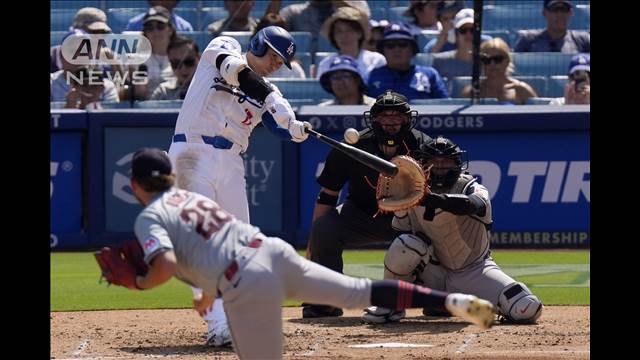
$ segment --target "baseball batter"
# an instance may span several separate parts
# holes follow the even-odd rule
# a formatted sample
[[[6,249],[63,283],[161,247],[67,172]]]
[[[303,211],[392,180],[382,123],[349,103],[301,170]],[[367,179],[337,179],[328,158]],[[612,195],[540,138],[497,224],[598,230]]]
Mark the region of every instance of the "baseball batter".
[[[462,172],[466,167],[466,161],[462,161],[463,150],[449,139],[440,136],[424,143],[417,152],[411,154],[426,167],[432,166],[429,180],[431,191],[418,206],[405,211],[396,212],[392,224],[395,229],[403,233],[395,239],[386,253],[384,278],[389,279],[401,279],[444,291],[469,293],[491,301],[505,320],[517,323],[535,323],[541,314],[543,306],[538,298],[522,283],[505,274],[490,256],[490,228],[493,220],[489,191],[471,175]],[[367,322],[380,323],[399,320],[405,316],[405,312],[373,307],[365,310],[363,317]]]
[[[276,87],[263,78],[278,70],[284,64],[289,67],[296,51],[295,41],[287,31],[277,26],[270,26],[261,30],[251,39],[249,53],[241,55],[241,47],[237,40],[224,36],[213,39],[203,53],[179,113],[169,154],[175,166],[178,187],[202,194],[215,201],[241,221],[249,222],[249,210],[246,190],[245,171],[242,155],[248,149],[250,133],[261,121],[269,131],[285,139],[301,142],[308,138],[304,128],[310,124],[297,121],[291,107]],[[231,341],[221,300],[218,300],[204,318],[208,324],[207,344],[214,346],[224,346]],[[194,289],[194,297],[199,298],[199,289]]]
[[[488,302],[471,295],[441,292],[395,280],[372,281],[368,279],[348,277],[300,257],[292,246],[280,239],[265,236],[255,227],[242,221],[220,208],[216,202],[199,194],[176,188],[169,158],[161,149],[144,148],[135,153],[132,162],[131,186],[134,194],[144,208],[135,221],[135,234],[144,252],[144,260],[148,265],[148,271],[143,275],[129,274],[122,284],[132,289],[149,289],[166,282],[173,276],[204,291],[203,296],[194,302],[194,308],[201,313],[206,312],[217,293],[224,299],[235,350],[240,359],[282,359],[283,344],[281,304],[286,298],[310,301],[347,308],[361,308],[374,305],[397,309],[420,307],[446,312],[462,317],[484,328],[490,327],[494,319],[493,306]]]

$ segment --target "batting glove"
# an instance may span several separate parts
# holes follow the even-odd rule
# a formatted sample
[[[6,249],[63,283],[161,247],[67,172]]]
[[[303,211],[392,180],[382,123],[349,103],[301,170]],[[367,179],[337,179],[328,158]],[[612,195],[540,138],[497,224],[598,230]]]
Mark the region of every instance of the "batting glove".
[[[266,110],[275,121],[277,126],[288,131],[292,139],[291,140],[299,143],[305,141],[308,136],[304,128],[311,128],[311,124],[307,122],[302,122],[295,119],[295,114],[287,100],[283,98],[281,94],[277,91],[272,91],[265,99]]]

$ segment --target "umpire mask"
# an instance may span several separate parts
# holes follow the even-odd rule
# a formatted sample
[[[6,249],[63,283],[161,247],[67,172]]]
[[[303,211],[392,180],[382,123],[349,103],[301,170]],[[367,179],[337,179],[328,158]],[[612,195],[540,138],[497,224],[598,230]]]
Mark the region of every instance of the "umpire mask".
[[[411,110],[406,97],[391,90],[387,90],[377,98],[375,103],[369,111],[364,112],[364,118],[368,127],[372,129],[377,140],[380,144],[393,147],[398,146],[414,126],[417,120],[417,111]]]
[[[432,164],[434,165],[431,170],[429,184],[439,188],[450,188],[458,179],[463,170],[468,169],[468,160],[463,160],[463,155],[466,155],[466,151],[459,149],[461,148],[450,140],[440,135],[437,138],[428,140],[420,146],[419,150],[412,152],[413,157],[422,163],[425,167]],[[452,159],[455,165],[452,167],[447,167],[446,171],[442,168],[438,168],[438,160],[443,158]]]

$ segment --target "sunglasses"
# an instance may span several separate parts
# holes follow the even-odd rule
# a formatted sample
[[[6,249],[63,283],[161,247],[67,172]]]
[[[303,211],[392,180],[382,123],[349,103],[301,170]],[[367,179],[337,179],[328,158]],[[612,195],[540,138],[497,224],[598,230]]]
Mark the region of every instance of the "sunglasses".
[[[166,29],[167,25],[167,24],[159,22],[150,22],[143,26],[143,30],[146,31],[151,31],[155,30],[162,31]]]
[[[182,64],[186,67],[191,67],[195,66],[196,62],[196,59],[192,57],[188,57],[182,60],[178,59],[170,59],[170,64],[173,69],[177,69],[181,67]]]
[[[395,49],[396,47],[404,49],[405,48],[407,48],[411,46],[411,43],[404,41],[402,42],[388,42],[384,44],[384,48],[387,49]]]
[[[457,30],[458,33],[463,35],[470,32],[472,33],[474,32],[474,28],[473,27],[470,27],[466,28],[461,28]]]
[[[494,64],[499,64],[503,62],[504,61],[506,57],[502,55],[496,55],[491,57],[489,56],[481,56],[480,59],[481,60],[483,64],[488,65],[492,62],[496,63]]]

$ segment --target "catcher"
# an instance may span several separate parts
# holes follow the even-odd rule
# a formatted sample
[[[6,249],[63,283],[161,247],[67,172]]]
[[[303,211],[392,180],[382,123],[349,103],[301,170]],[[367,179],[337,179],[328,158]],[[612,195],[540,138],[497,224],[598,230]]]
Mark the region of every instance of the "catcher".
[[[338,272],[343,272],[342,252],[345,247],[366,245],[376,243],[384,243],[388,246],[395,233],[391,226],[393,214],[381,214],[374,216],[378,209],[375,190],[378,173],[336,150],[332,150],[327,156],[323,170],[317,180],[321,187],[314,208],[308,243],[307,257],[312,261]],[[360,140],[353,146],[385,159],[390,159],[398,155],[405,155],[414,150],[431,137],[414,128],[418,113],[411,108],[406,97],[391,90],[387,90],[377,98],[373,106],[363,114],[368,127],[360,132]],[[303,318],[314,318],[343,315],[341,309],[319,304],[303,304]],[[348,194],[345,201],[338,205],[339,192],[348,184]]]
[[[378,182],[378,205],[382,211],[393,211],[395,215],[391,225],[401,233],[391,244],[384,258],[384,279],[399,279],[420,284],[437,290],[469,293],[488,300],[497,308],[502,320],[517,323],[535,323],[541,314],[543,306],[538,298],[522,283],[505,274],[490,256],[490,230],[492,222],[492,213],[489,193],[486,188],[467,172],[463,173],[469,162],[462,159],[464,151],[449,139],[440,136],[423,144],[418,151],[412,153],[421,164],[408,157],[395,158],[391,161],[398,165],[400,176],[389,178],[381,176]],[[392,310],[373,306],[365,310],[363,320],[372,323],[383,323],[401,320],[405,315],[405,310]],[[430,311],[429,315],[441,315]]]
[[[104,276],[110,283],[140,290],[152,288],[163,284],[174,276],[190,285],[203,289],[203,297],[194,300],[194,307],[201,315],[207,312],[217,294],[223,298],[235,351],[240,359],[281,359],[283,349],[282,314],[281,306],[285,298],[312,301],[348,308],[359,308],[374,305],[398,309],[419,307],[442,311],[461,317],[484,328],[490,327],[494,319],[493,304],[472,295],[442,292],[395,280],[372,281],[368,279],[348,277],[300,257],[293,247],[281,239],[265,236],[258,228],[237,219],[219,207],[217,203],[199,194],[173,187],[175,179],[168,155],[161,150],[144,148],[133,155],[131,186],[136,198],[145,207],[135,221],[135,232],[139,242],[127,242],[123,247],[105,248],[95,255]]]

